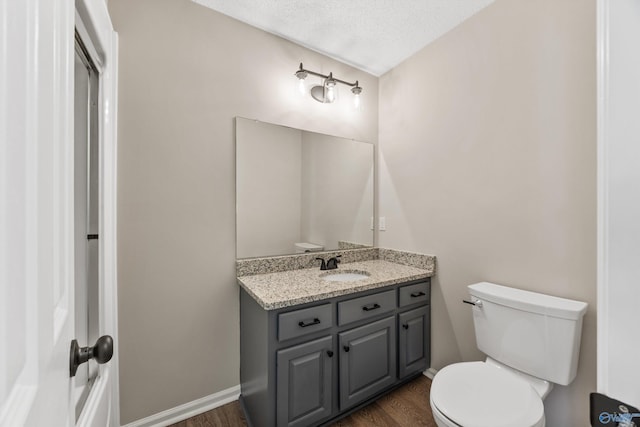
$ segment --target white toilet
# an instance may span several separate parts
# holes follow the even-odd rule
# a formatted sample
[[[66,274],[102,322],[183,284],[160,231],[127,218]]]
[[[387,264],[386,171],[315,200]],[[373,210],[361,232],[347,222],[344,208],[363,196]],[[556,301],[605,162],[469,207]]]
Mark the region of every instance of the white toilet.
[[[507,287],[485,282],[468,286],[471,297],[477,347],[488,356],[485,362],[469,362],[452,364],[440,370],[433,379],[430,394],[430,403],[436,424],[441,427],[544,427],[545,423],[543,400],[551,390],[554,384],[569,385],[576,375],[583,317],[587,307],[585,303]]]

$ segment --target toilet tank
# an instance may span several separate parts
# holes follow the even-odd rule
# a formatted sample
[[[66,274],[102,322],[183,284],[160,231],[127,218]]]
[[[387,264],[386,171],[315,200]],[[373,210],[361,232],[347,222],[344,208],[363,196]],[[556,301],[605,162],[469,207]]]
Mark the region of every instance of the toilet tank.
[[[298,243],[294,243],[294,249],[295,253],[301,253],[316,252],[323,251],[324,249],[323,245],[318,245],[313,243],[305,242],[296,242]]]
[[[586,303],[508,287],[486,282],[482,282],[467,286],[475,304],[473,308],[473,316],[477,345],[482,352],[506,365],[533,376],[561,385],[569,385],[576,376],[581,337],[582,320],[587,307]]]

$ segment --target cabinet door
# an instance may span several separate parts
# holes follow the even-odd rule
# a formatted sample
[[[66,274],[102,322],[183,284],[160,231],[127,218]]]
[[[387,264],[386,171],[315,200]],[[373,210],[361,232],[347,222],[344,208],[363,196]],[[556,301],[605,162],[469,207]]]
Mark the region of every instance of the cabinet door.
[[[399,314],[399,377],[402,378],[413,373],[427,369],[430,362],[430,307],[426,306],[403,313]]]
[[[278,427],[287,426],[306,426],[321,420],[331,415],[332,393],[333,341],[331,335],[323,338],[285,349],[277,352],[277,423]]]
[[[358,403],[380,391],[396,381],[396,338],[395,317],[389,317],[339,334],[340,368],[340,409],[343,410]]]

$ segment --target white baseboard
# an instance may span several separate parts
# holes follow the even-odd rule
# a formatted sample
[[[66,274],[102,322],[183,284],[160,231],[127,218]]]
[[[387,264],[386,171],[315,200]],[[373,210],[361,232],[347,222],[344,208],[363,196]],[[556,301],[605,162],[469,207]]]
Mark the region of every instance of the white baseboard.
[[[210,395],[175,407],[150,416],[125,425],[124,427],[165,427],[218,407],[231,402],[237,400],[240,394],[240,384]]]
[[[436,374],[437,374],[438,370],[433,368],[430,368],[422,373],[422,374],[431,379],[433,379]]]

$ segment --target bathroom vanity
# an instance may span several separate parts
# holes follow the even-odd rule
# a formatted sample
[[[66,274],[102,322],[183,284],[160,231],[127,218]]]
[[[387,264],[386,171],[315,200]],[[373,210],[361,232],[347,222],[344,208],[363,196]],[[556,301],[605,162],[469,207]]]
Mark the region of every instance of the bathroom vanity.
[[[365,279],[353,281],[329,281],[326,276],[333,273],[312,268],[239,277],[241,313],[241,404],[251,426],[310,426],[328,423],[370,402],[386,392],[422,373],[430,365],[430,277],[434,272],[383,260],[369,260],[342,265],[335,273],[366,273]]]

